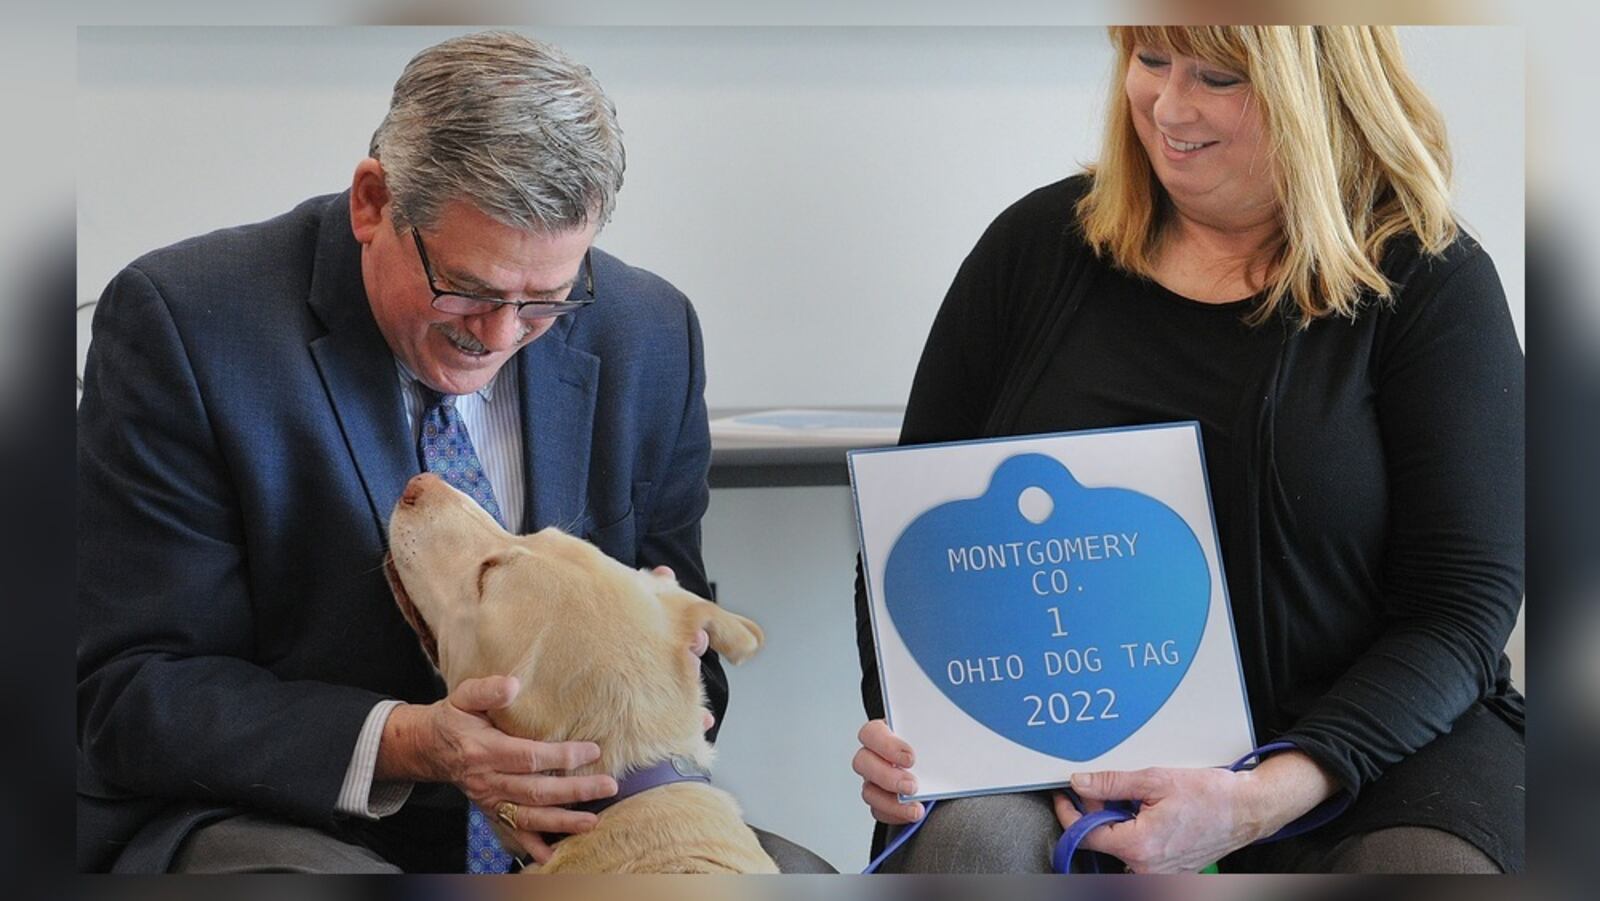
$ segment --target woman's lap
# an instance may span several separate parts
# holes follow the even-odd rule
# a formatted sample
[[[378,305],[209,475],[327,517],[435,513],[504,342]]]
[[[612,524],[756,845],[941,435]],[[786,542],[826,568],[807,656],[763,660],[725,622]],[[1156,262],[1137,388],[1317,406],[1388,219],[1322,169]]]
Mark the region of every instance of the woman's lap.
[[[1333,823],[1299,838],[1241,849],[1223,860],[1222,869],[1231,872],[1450,872],[1521,871],[1524,859],[1525,749],[1522,735],[1482,705],[1475,705],[1449,733],[1395,765],[1365,788],[1350,809]],[[942,800],[935,804],[924,826],[880,868],[885,872],[961,873],[1049,873],[1051,854],[1061,833],[1047,792]]]

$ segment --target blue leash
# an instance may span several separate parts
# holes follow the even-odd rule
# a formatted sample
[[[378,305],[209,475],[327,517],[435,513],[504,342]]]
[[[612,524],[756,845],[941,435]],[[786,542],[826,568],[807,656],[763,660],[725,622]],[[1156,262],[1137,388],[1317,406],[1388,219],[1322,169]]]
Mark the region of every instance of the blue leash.
[[[1133,819],[1138,811],[1138,801],[1111,801],[1101,810],[1084,815],[1062,834],[1052,855],[1052,869],[1057,873],[1068,873],[1081,843],[1092,831],[1106,825]],[[1351,797],[1347,792],[1340,791],[1274,834],[1258,840],[1255,844],[1274,842],[1303,834],[1319,827],[1334,819],[1350,805]],[[927,820],[937,802],[929,801],[920,820],[904,829],[862,872],[868,874],[875,872],[886,859],[900,848]],[[1296,748],[1291,742],[1271,742],[1248,753],[1227,767],[1232,772],[1251,769],[1269,754]],[[1083,815],[1083,807],[1077,795],[1069,787],[1065,792],[1079,813]],[[1091,872],[1101,872],[1097,855],[1087,859]]]

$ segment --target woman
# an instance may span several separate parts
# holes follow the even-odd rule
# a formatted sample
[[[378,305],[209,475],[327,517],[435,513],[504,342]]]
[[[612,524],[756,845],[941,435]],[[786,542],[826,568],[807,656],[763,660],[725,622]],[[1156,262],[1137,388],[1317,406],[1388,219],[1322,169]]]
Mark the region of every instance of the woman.
[[[1246,775],[1218,769],[1154,769],[1073,779],[1089,809],[1110,798],[1142,801],[1137,819],[1092,831],[1083,847],[1117,856],[1133,871],[1193,871],[1220,859],[1223,871],[1509,871],[1523,868],[1523,706],[1502,651],[1521,603],[1523,550],[1523,361],[1493,263],[1453,220],[1448,201],[1450,162],[1441,118],[1404,70],[1393,29],[1374,27],[1113,27],[1117,74],[1101,158],[1087,173],[1035,191],[1000,215],[962,265],[934,323],[910,393],[902,444],[1195,419],[1200,426],[1256,737],[1295,744]],[[884,870],[1047,870],[1052,843],[1080,814],[1057,792],[944,801]],[[918,821],[925,807],[896,801],[915,782],[914,751],[884,725],[870,628],[858,578],[857,610],[867,722],[854,763],[875,818],[888,825]],[[1251,845],[1340,791],[1355,799],[1343,816],[1297,840]]]

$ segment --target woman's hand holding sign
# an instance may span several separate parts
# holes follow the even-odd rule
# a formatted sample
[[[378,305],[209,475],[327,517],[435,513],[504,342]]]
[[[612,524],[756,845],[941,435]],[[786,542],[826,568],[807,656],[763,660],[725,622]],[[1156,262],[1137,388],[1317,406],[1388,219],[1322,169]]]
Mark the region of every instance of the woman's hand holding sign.
[[[1195,872],[1235,850],[1274,833],[1333,794],[1337,785],[1318,764],[1300,750],[1276,754],[1251,771],[1234,772],[1219,768],[1165,768],[1074,774],[1070,781],[1088,813],[1103,808],[1107,801],[1139,801],[1140,809],[1133,819],[1096,828],[1086,836],[1079,848],[1106,853],[1122,861],[1133,872]],[[1081,817],[1064,793],[1055,794],[1055,811],[1064,829],[1069,827]]]
[[[853,770],[863,778],[862,796],[871,809],[875,819],[893,826],[919,821],[925,812],[921,802],[900,803],[898,794],[910,794],[916,791],[915,777],[908,771],[915,761],[915,755],[910,745],[893,733],[883,719],[875,719],[866,723],[857,734],[861,745],[853,760]]]

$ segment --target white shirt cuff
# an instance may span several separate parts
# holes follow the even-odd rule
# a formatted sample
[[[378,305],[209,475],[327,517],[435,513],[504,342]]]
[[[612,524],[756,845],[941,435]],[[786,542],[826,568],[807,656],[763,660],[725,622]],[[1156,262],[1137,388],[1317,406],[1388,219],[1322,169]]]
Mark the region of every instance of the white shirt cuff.
[[[414,784],[409,782],[374,782],[377,758],[384,727],[389,714],[403,702],[396,700],[385,700],[376,704],[370,712],[359,736],[336,803],[336,810],[341,813],[371,819],[383,818],[399,810],[411,794]]]

